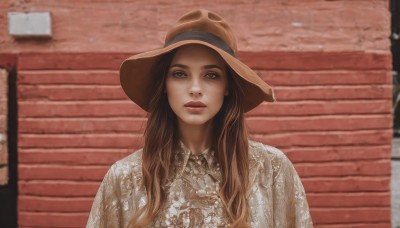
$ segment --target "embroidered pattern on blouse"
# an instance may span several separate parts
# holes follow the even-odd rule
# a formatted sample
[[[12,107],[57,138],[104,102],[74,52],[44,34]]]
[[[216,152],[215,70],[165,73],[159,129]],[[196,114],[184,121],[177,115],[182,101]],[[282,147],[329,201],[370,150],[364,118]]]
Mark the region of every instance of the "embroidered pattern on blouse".
[[[229,227],[229,221],[218,194],[221,175],[218,162],[214,159],[215,155],[213,150],[207,149],[199,155],[195,155],[181,143],[180,149],[176,151],[174,163],[175,168],[173,177],[167,188],[167,199],[164,207],[149,227]],[[250,206],[251,217],[249,222],[252,227],[313,227],[304,190],[299,177],[289,159],[279,150],[273,147],[250,141],[249,146],[250,178],[251,188],[248,194],[248,202]],[[134,213],[146,203],[146,193],[142,184],[141,155],[142,151],[140,150],[113,164],[103,180],[95,197],[86,227],[125,227]]]

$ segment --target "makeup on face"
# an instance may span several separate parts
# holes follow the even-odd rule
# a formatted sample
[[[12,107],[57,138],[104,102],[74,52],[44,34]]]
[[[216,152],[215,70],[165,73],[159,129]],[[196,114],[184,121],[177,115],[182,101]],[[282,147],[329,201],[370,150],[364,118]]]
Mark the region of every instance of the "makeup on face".
[[[171,64],[169,68],[166,80],[166,89],[169,103],[172,109],[177,116],[179,121],[186,124],[192,125],[199,125],[204,124],[214,118],[222,106],[225,95],[227,91],[227,80],[226,64],[216,52],[204,46],[196,45],[188,45],[178,49],[174,56]]]

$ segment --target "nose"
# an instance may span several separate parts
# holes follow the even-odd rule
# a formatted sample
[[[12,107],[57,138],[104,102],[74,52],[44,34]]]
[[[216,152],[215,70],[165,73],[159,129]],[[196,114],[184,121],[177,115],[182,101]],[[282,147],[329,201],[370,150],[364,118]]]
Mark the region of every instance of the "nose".
[[[189,93],[192,95],[201,95],[202,93],[201,85],[200,81],[197,77],[193,77],[191,81],[190,79],[190,84]]]

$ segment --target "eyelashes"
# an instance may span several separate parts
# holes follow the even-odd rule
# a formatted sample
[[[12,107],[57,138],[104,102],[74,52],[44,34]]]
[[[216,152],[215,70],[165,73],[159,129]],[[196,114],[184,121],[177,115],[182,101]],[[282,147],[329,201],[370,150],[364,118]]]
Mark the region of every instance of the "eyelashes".
[[[177,78],[183,78],[187,76],[183,71],[181,71],[177,70],[179,71],[174,71],[170,74],[174,77]]]
[[[187,76],[187,75],[184,71],[180,70],[176,70],[171,72],[171,75],[176,78],[186,78]],[[207,73],[203,76],[206,78],[211,79],[216,79],[220,77],[220,74],[216,72],[212,71],[208,71],[210,72],[205,72]]]
[[[221,76],[218,76],[220,75],[215,72],[210,72],[206,74],[206,77],[211,79],[215,79]]]

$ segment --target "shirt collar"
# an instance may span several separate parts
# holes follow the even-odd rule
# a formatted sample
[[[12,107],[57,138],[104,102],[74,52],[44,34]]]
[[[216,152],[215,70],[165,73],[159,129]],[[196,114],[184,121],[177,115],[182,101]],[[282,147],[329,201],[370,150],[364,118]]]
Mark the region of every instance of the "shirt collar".
[[[195,160],[199,159],[204,158],[208,166],[207,168],[210,174],[215,178],[219,180],[221,175],[216,174],[220,172],[219,168],[219,164],[215,158],[215,150],[210,147],[202,151],[201,154],[197,155],[193,154],[191,150],[185,146],[183,142],[180,139],[179,141],[177,150],[175,154],[175,160],[174,162],[176,170],[175,171],[176,175],[181,176],[185,167],[186,167],[188,162],[191,157]]]
[[[179,140],[178,147],[175,153],[174,166],[173,172],[171,172],[172,176],[169,178],[176,178],[182,176],[184,170],[189,160],[190,156],[203,156],[207,162],[208,168],[207,166],[207,171],[215,180],[220,181],[222,180],[222,174],[220,168],[220,166],[215,157],[215,150],[211,148],[206,149],[199,155],[195,155],[184,145],[182,141]],[[250,186],[252,186],[255,181],[257,175],[257,171],[261,165],[263,167],[263,160],[261,157],[261,153],[255,153],[254,151],[255,149],[252,142],[250,142],[249,151],[249,176]]]

